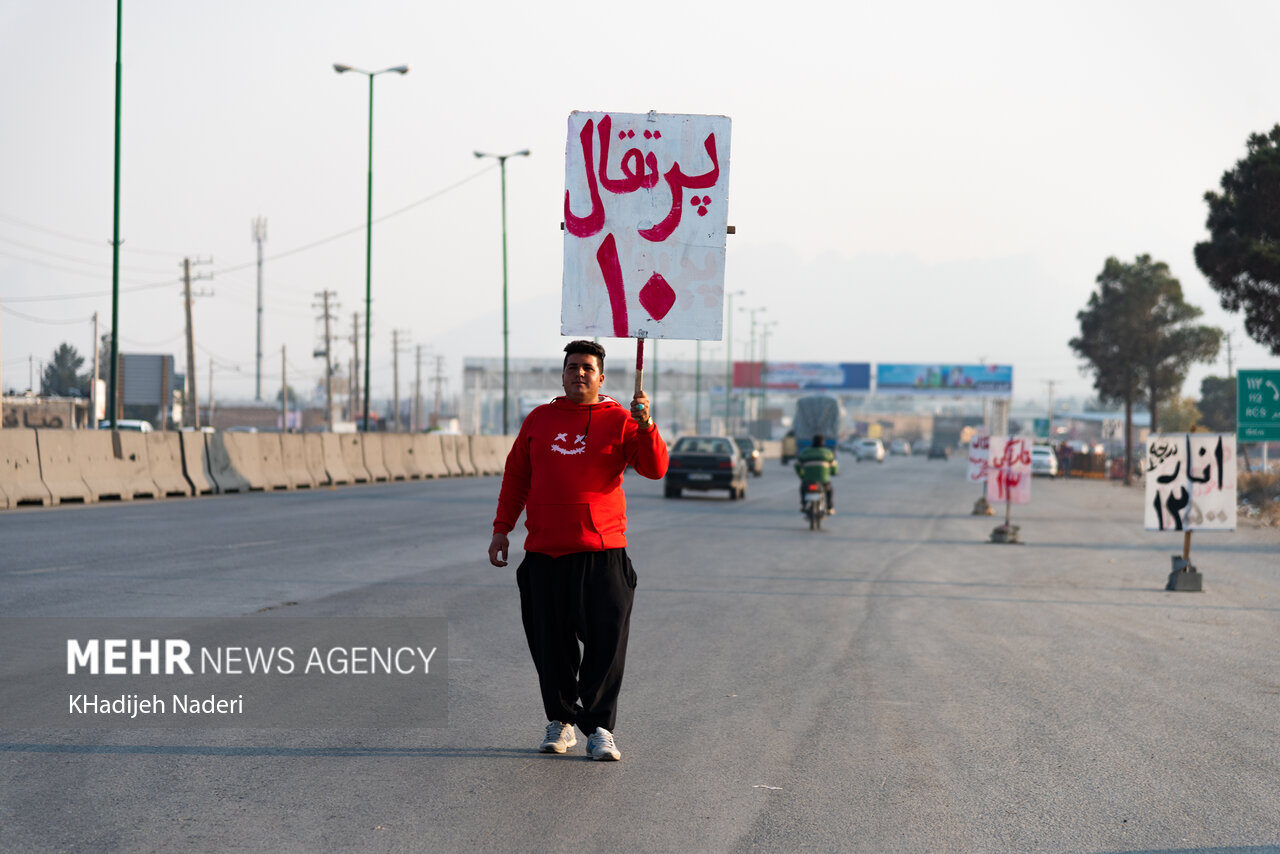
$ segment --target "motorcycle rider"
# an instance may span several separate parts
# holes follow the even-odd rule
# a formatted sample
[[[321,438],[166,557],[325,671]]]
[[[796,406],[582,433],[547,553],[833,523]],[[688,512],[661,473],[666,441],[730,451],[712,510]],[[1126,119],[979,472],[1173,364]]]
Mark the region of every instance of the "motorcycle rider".
[[[799,453],[796,459],[795,470],[801,479],[800,493],[801,501],[801,511],[804,512],[804,496],[809,484],[818,483],[822,485],[826,497],[827,515],[834,515],[833,497],[834,493],[830,478],[838,475],[838,465],[835,454],[825,446],[825,438],[821,435],[814,435],[812,446]]]

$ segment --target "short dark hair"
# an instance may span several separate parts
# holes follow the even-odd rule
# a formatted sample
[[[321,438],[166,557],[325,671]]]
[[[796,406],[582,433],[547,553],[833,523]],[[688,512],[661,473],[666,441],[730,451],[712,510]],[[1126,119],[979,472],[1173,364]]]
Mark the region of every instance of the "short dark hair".
[[[577,354],[584,355],[592,355],[596,357],[599,371],[604,373],[605,349],[595,341],[580,339],[569,342],[564,349],[565,354],[562,370],[567,367],[569,355]]]
[[[823,435],[819,434],[815,434],[813,438],[813,447],[822,447],[825,443]]]

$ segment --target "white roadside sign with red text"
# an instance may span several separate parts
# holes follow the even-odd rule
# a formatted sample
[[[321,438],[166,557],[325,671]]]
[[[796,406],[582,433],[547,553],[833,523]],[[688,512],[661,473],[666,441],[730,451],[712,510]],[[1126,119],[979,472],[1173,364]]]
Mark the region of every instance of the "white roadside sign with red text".
[[[983,434],[974,434],[969,445],[968,458],[968,468],[967,475],[969,482],[982,483],[988,479],[988,466],[990,437]]]
[[[1031,463],[1030,441],[1024,439],[999,436],[992,436],[989,441],[987,497],[991,504],[1001,503],[1024,504],[1030,503]]]
[[[573,112],[568,119],[564,212],[564,252],[561,331],[565,335],[720,340],[723,310],[729,167],[730,119],[725,116]]]

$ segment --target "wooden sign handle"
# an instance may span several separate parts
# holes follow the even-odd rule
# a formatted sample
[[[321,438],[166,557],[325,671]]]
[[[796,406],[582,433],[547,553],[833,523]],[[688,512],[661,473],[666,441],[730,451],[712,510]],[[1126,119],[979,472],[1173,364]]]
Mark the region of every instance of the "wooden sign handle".
[[[643,360],[644,356],[644,338],[640,336],[637,341],[635,380],[635,395],[639,395],[642,390]]]

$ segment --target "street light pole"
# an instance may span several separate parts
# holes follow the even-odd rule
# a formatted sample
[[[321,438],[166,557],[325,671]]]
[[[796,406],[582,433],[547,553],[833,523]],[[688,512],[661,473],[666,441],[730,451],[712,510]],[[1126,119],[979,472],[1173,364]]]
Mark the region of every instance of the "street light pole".
[[[529,156],[530,151],[526,149],[503,155],[495,155],[477,151],[473,152],[476,158],[492,157],[498,160],[500,166],[501,186],[503,283],[502,298],[503,338],[503,436],[509,433],[509,338],[508,315],[508,279],[505,178],[505,162],[511,156]]]
[[[731,408],[733,381],[733,362],[731,340],[732,342],[733,296],[746,294],[744,289],[726,293],[727,303],[726,336],[726,360],[725,429],[727,435],[732,435],[731,422]]]
[[[755,359],[756,325],[757,327],[756,314],[767,309],[764,307],[743,307],[739,309],[750,314],[751,323],[749,359],[751,382],[750,390],[747,392],[746,399],[750,405],[744,406],[744,416],[748,416],[748,425],[747,429],[749,434],[751,419],[748,413],[753,413],[755,409],[757,391],[760,379],[760,373],[757,369]]]
[[[768,342],[771,328],[777,325],[778,321],[769,321],[761,324],[762,328],[762,346],[760,380],[761,389],[760,394],[759,407],[767,411],[768,374]]]
[[[335,62],[333,69],[340,74],[349,71],[366,75],[369,81],[369,96],[367,199],[366,221],[367,225],[366,256],[366,307],[364,395],[364,415],[363,432],[369,431],[370,367],[371,323],[371,267],[372,245],[372,208],[373,124],[373,87],[374,79],[377,75],[394,71],[402,75],[408,73],[409,67],[401,65],[374,72],[370,72]]]
[[[113,432],[117,431],[120,414],[117,409],[120,326],[119,316],[120,180],[121,149],[122,51],[122,26],[123,0],[117,0],[117,28],[115,78],[114,174],[112,260],[112,316],[109,383],[109,388],[106,412]]]

